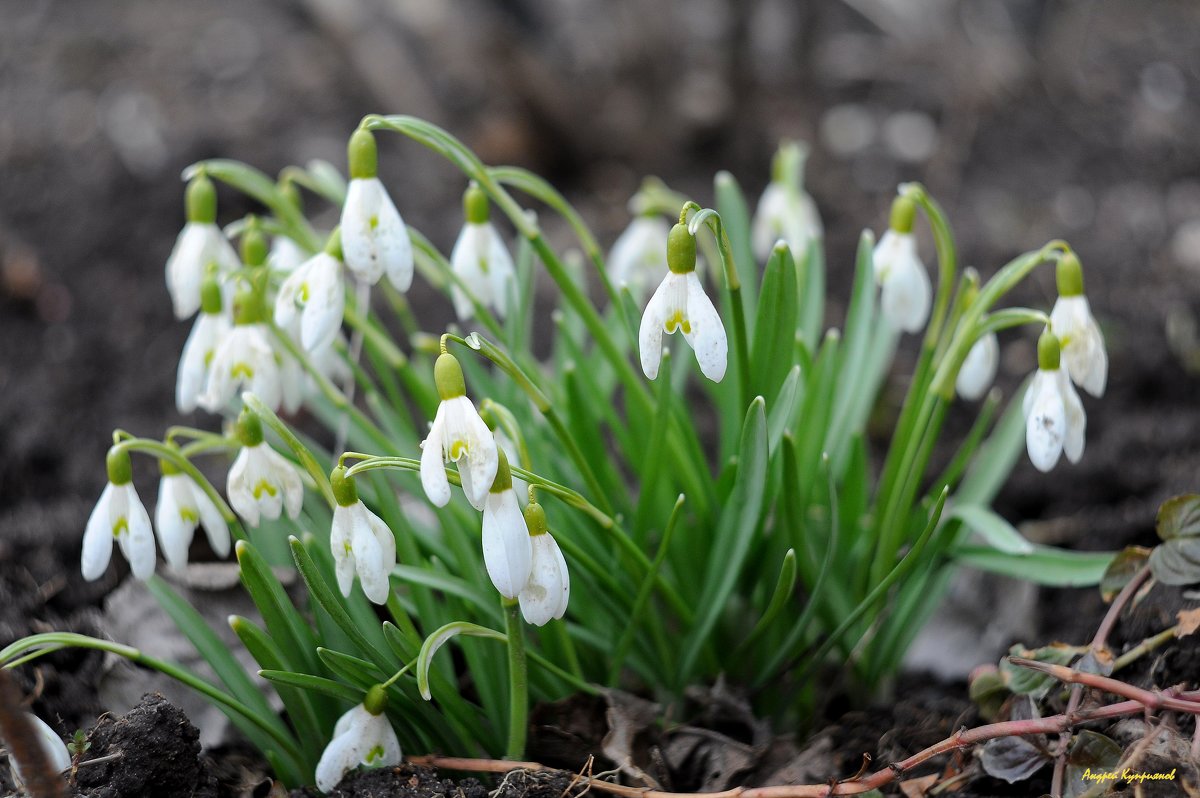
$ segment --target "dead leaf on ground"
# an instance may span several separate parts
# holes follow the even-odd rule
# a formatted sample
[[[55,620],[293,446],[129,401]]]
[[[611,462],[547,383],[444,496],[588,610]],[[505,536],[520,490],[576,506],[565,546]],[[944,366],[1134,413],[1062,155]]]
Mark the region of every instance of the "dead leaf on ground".
[[[1178,625],[1177,637],[1181,638],[1186,637],[1196,632],[1200,627],[1200,607],[1187,610],[1180,610],[1177,615]]]
[[[935,773],[926,776],[905,780],[899,783],[899,787],[905,798],[923,798],[928,794],[928,790],[938,782],[938,777]]]

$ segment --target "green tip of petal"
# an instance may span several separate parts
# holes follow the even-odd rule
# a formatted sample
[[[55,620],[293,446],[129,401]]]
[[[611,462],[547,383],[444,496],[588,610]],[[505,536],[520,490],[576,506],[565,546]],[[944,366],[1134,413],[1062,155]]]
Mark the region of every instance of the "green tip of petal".
[[[1058,261],[1056,269],[1056,281],[1059,295],[1063,297],[1081,296],[1084,292],[1084,286],[1081,262],[1073,251],[1068,251],[1062,255]]]
[[[440,399],[444,401],[466,395],[465,380],[461,366],[456,358],[452,354],[445,353],[440,355],[435,363],[434,376],[436,385]]]
[[[667,248],[667,256],[668,266],[671,272],[679,274],[686,274],[695,270],[696,262],[696,246],[695,239],[688,230],[686,224],[677,224],[672,227],[668,237]]]
[[[132,464],[128,451],[115,445],[109,451],[106,457],[106,466],[108,481],[114,485],[122,485],[129,484],[132,480]]]
[[[215,223],[217,214],[217,205],[216,190],[214,185],[207,175],[200,173],[191,180],[187,188],[185,204],[187,220],[190,222],[208,224]]]
[[[348,158],[350,175],[351,179],[360,179],[377,177],[377,148],[374,135],[368,130],[360,128],[353,133],[348,144]]]
[[[1047,371],[1057,370],[1060,366],[1061,351],[1060,342],[1057,336],[1047,328],[1040,337],[1038,343],[1038,365],[1039,369]]]

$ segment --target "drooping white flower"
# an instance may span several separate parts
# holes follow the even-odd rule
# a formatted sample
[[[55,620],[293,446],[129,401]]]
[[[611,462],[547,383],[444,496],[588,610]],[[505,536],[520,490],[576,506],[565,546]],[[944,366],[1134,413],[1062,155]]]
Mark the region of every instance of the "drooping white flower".
[[[664,243],[671,229],[666,221],[657,215],[637,215],[633,219],[614,244],[607,262],[609,278],[616,287],[628,286],[633,297],[640,302],[654,281],[667,267]]]
[[[1093,317],[1086,297],[1081,294],[1073,296],[1059,296],[1050,315],[1052,329],[1062,342],[1062,362],[1073,382],[1094,396],[1101,397],[1106,389],[1108,361],[1104,340],[1098,325]]]
[[[219,227],[215,224],[216,214],[216,193],[211,181],[205,175],[199,175],[189,183],[186,196],[187,221],[179,235],[166,264],[166,279],[176,317],[180,319],[191,317],[200,307],[202,283],[207,276],[213,275],[220,279],[241,266],[237,255]]]
[[[268,264],[273,271],[284,274],[289,274],[310,258],[304,249],[291,238],[284,235],[277,235],[272,240],[268,260]]]
[[[331,484],[336,502],[333,514],[330,544],[335,563],[336,578],[343,596],[349,596],[357,572],[364,593],[368,599],[377,604],[385,604],[390,593],[389,576],[396,563],[395,537],[387,524],[367,508],[358,498],[353,480],[345,477],[345,468],[339,465],[331,476]]]
[[[985,394],[994,381],[999,361],[999,344],[997,336],[994,332],[988,332],[974,343],[963,363],[956,379],[956,391],[962,398],[972,401],[978,400]]]
[[[930,279],[917,253],[916,240],[912,234],[889,229],[881,238],[874,251],[873,259],[875,280],[882,288],[881,308],[884,318],[895,327],[909,333],[918,332],[924,325],[929,315],[932,299],[932,288]]]
[[[672,334],[679,330],[694,351],[702,373],[713,382],[721,382],[727,369],[728,345],[725,329],[713,304],[706,294],[695,272],[695,241],[684,224],[676,224],[668,235],[668,261],[670,270],[647,304],[642,317],[639,333],[640,360],[645,375],[652,380],[657,377],[662,357],[662,334]]]
[[[794,260],[799,261],[805,257],[811,240],[822,238],[823,226],[813,198],[798,187],[792,188],[781,182],[772,181],[765,189],[758,203],[752,222],[751,236],[756,257],[762,262],[768,258],[775,243],[781,239],[787,242]]]
[[[72,759],[69,750],[59,735],[42,719],[31,713],[26,713],[26,717],[34,732],[35,739],[42,749],[52,772],[60,774],[70,768]],[[25,781],[15,758],[10,755],[9,759],[14,782],[17,788],[24,788]]]
[[[232,326],[229,315],[223,312],[221,289],[216,279],[205,279],[201,309],[182,351],[177,377],[176,392],[176,403],[180,413],[189,413],[195,410],[207,385],[209,370],[219,343]]]
[[[452,461],[457,464],[464,493],[475,509],[481,509],[498,469],[498,449],[494,436],[465,394],[465,384],[460,365],[452,355],[442,354],[435,363],[435,380],[441,401],[427,437],[423,443],[420,470],[422,485],[430,501],[441,508],[450,500],[450,488],[443,464]]]
[[[332,343],[342,323],[345,300],[345,283],[342,276],[342,264],[335,256],[323,251],[310,258],[297,268],[283,281],[276,298],[274,310],[274,322],[297,340],[306,351],[312,352]]]
[[[531,568],[529,578],[518,597],[523,617],[530,624],[542,626],[551,620],[563,618],[568,605],[570,586],[567,564],[559,546],[548,530],[544,512],[536,502],[530,504],[525,511],[525,520],[529,531],[532,550]]]
[[[154,536],[149,516],[132,483],[132,469],[128,453],[118,449],[110,450],[106,463],[109,480],[88,520],[83,537],[81,564],[81,573],[85,580],[91,581],[101,577],[110,562],[114,539],[129,563],[134,577],[144,580],[153,575],[156,563]]]
[[[230,551],[230,534],[227,522],[212,500],[191,477],[180,472],[164,461],[155,513],[155,526],[164,557],[171,568],[182,569],[188,564],[188,551],[197,526],[203,527],[213,552],[224,559]]]
[[[365,130],[357,130],[351,137],[348,149],[351,178],[341,216],[343,260],[358,281],[374,285],[385,272],[394,287],[401,291],[407,291],[412,281],[414,265],[412,244],[406,227],[397,209],[377,175],[377,155],[373,134]]]
[[[200,406],[211,412],[217,412],[226,407],[243,391],[251,391],[272,410],[278,409],[282,398],[281,369],[267,327],[261,323],[237,323],[223,336],[215,350],[210,367],[206,388],[198,400]]]
[[[509,300],[515,281],[515,266],[500,235],[489,221],[479,224],[466,223],[462,229],[451,253],[451,268],[479,302],[493,310],[498,318],[502,319],[507,315]],[[456,313],[461,322],[474,317],[474,306],[468,294],[457,284],[451,284],[451,294]]]
[[[348,772],[360,766],[371,768],[399,765],[402,760],[401,748],[397,737],[381,707],[374,715],[361,703],[343,714],[335,724],[333,736],[319,760],[315,773],[317,787],[324,792],[331,792]]]
[[[1073,388],[1065,370],[1060,367],[1058,339],[1047,330],[1039,341],[1039,369],[1023,398],[1023,408],[1026,418],[1026,437],[1028,453],[1035,467],[1044,472],[1052,469],[1064,451],[1069,461],[1075,463],[1081,459],[1085,442],[1086,416],[1080,398]]]
[[[501,463],[483,505],[482,542],[485,567],[493,584],[502,596],[509,599],[517,598],[529,580],[531,574],[533,551],[529,531],[512,486],[511,476],[506,458],[500,454]]]
[[[237,423],[237,436],[243,447],[228,472],[227,493],[230,505],[250,526],[257,527],[261,518],[277,519],[285,509],[289,518],[294,520],[298,517],[303,501],[303,482],[298,468],[264,442],[261,421],[253,414],[244,410]]]

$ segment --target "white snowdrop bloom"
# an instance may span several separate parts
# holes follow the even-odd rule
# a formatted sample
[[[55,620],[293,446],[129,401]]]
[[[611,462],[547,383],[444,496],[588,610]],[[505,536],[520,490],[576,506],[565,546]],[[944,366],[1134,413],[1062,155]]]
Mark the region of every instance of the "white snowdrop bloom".
[[[799,262],[806,255],[810,242],[823,236],[823,225],[812,197],[798,187],[794,189],[781,182],[772,181],[765,189],[758,203],[752,222],[751,238],[756,257],[765,262],[776,242],[781,239],[787,243],[794,259]]]
[[[191,317],[200,308],[202,283],[211,273],[219,279],[240,267],[240,263],[236,253],[216,223],[216,196],[214,186],[206,176],[200,174],[189,183],[186,198],[187,220],[166,263],[166,280],[176,317],[180,319]]]
[[[1103,336],[1091,312],[1087,298],[1083,295],[1083,281],[1081,265],[1075,253],[1067,252],[1060,258],[1057,268],[1058,297],[1050,315],[1052,329],[1061,342],[1061,359],[1072,381],[1094,396],[1101,397],[1106,389],[1108,359]]]
[[[515,267],[502,239],[490,222],[479,224],[466,223],[463,227],[451,253],[451,268],[480,303],[492,309],[498,318],[502,319],[507,315],[510,295],[515,285]],[[474,306],[468,294],[457,284],[451,284],[451,296],[459,321],[466,321],[474,316]]]
[[[307,252],[289,236],[277,235],[272,240],[268,260],[268,264],[273,271],[285,274],[289,274],[310,258]]]
[[[268,328],[263,323],[237,323],[222,337],[213,355],[205,391],[199,398],[198,403],[207,410],[215,413],[227,407],[243,391],[251,391],[272,410],[278,409],[282,398],[281,367],[271,342]]]
[[[336,502],[333,514],[330,542],[338,584],[343,596],[349,596],[356,572],[367,598],[377,604],[385,604],[390,593],[389,576],[396,563],[395,537],[387,524],[372,512],[359,500],[353,480],[345,477],[345,468],[339,465],[331,476],[331,484]]]
[[[227,493],[231,508],[252,527],[257,527],[261,518],[278,519],[285,509],[289,518],[294,520],[298,517],[303,501],[303,484],[298,468],[264,442],[261,421],[252,413],[244,410],[237,422],[237,436],[243,447],[228,472]]]
[[[995,378],[999,360],[999,342],[995,332],[988,332],[974,343],[961,367],[955,383],[956,391],[962,398],[972,401],[980,399],[988,390]]]
[[[171,568],[182,569],[188,564],[188,551],[197,526],[203,527],[213,552],[223,559],[230,552],[230,532],[226,521],[213,501],[191,477],[178,471],[175,466],[164,460],[161,465],[163,471],[159,486],[158,499],[155,510],[155,526],[164,557]]]
[[[666,220],[656,215],[640,215],[635,217],[614,243],[607,264],[609,278],[616,287],[628,286],[633,297],[640,302],[651,285],[653,280],[667,268],[665,242],[671,229]]]
[[[290,415],[298,412],[312,389],[308,375],[305,371],[303,365],[287,351],[278,351],[277,356],[279,361],[280,377],[281,408],[286,413]]]
[[[342,263],[326,250],[317,254],[295,269],[281,284],[274,306],[274,322],[295,338],[306,351],[312,352],[332,343],[342,324],[345,300],[345,284],[342,274]]]
[[[684,224],[676,224],[668,236],[668,262],[670,270],[647,304],[642,317],[639,333],[640,360],[645,375],[652,380],[657,377],[662,357],[662,333],[672,334],[679,330],[694,351],[702,373],[713,382],[721,382],[727,369],[728,347],[727,336],[719,315],[704,290],[695,271],[695,241]]]
[[[69,751],[62,739],[45,721],[31,713],[26,713],[26,717],[29,723],[33,728],[35,738],[43,751],[51,770],[55,773],[60,774],[70,768],[72,759]],[[23,788],[25,782],[15,758],[9,755],[10,767],[16,788]]]
[[[202,307],[182,350],[176,384],[176,404],[180,413],[190,413],[196,409],[207,386],[209,373],[217,348],[232,326],[229,316],[222,311],[221,289],[214,280],[206,280]]]
[[[427,438],[422,444],[420,474],[423,487],[430,501],[441,508],[450,500],[450,488],[443,464],[453,460],[457,465],[464,493],[475,509],[481,509],[498,470],[498,449],[494,436],[465,394],[465,383],[459,363],[451,354],[441,354],[435,364],[435,381],[441,400]]]
[[[1026,437],[1028,453],[1035,467],[1044,472],[1052,469],[1064,451],[1069,461],[1075,463],[1081,459],[1085,442],[1086,418],[1083,406],[1064,369],[1060,368],[1060,350],[1057,338],[1051,332],[1045,332],[1039,341],[1039,368],[1023,400],[1023,408],[1026,418]]]
[[[482,543],[485,567],[493,584],[501,595],[508,599],[517,598],[530,579],[533,551],[529,531],[512,486],[511,475],[505,458],[501,453],[499,469],[484,502],[482,524]]]
[[[369,131],[357,130],[351,137],[348,149],[351,178],[340,221],[344,262],[358,281],[374,285],[385,273],[394,287],[401,291],[407,291],[412,281],[414,265],[412,244],[405,224],[377,174],[377,157],[374,137]]]
[[[87,522],[82,542],[81,573],[85,580],[91,581],[101,577],[110,562],[114,539],[129,563],[134,577],[144,580],[153,575],[156,561],[154,535],[149,516],[132,483],[132,466],[127,452],[115,448],[107,455],[106,466],[109,480]]]
[[[932,288],[930,279],[917,253],[915,237],[911,233],[888,229],[876,245],[873,256],[875,280],[882,288],[881,308],[884,317],[892,326],[909,333],[919,332],[927,322],[932,300]]]
[[[318,762],[315,773],[317,788],[327,793],[333,790],[348,772],[360,766],[374,768],[399,765],[402,760],[402,751],[398,739],[381,707],[376,705],[377,712],[370,711],[365,704],[372,701],[372,693],[368,692],[367,702],[354,707],[342,715],[335,725],[333,736]]]
[[[530,537],[532,552],[530,577],[518,595],[521,611],[526,622],[541,627],[551,620],[563,618],[568,605],[570,586],[568,569],[560,547],[549,532],[544,512],[540,505],[534,502],[525,509],[525,519]]]

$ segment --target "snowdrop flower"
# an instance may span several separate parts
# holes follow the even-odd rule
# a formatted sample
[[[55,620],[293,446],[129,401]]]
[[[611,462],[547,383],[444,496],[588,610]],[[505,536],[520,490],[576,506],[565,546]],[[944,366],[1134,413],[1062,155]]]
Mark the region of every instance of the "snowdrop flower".
[[[454,461],[457,465],[464,493],[475,509],[481,509],[496,476],[498,464],[498,449],[494,436],[465,394],[465,382],[460,365],[453,355],[442,353],[435,364],[435,382],[441,401],[427,437],[422,446],[420,474],[423,487],[430,501],[437,506],[445,506],[450,498],[450,490],[444,467],[445,462]]]
[[[235,325],[222,337],[213,355],[205,391],[198,401],[201,406],[214,413],[226,408],[240,392],[248,390],[256,395],[272,410],[279,409],[282,397],[281,363],[271,342],[269,330],[263,321],[265,317],[262,294],[263,285],[239,292],[235,305]]]
[[[374,603],[385,604],[390,593],[389,576],[396,563],[395,537],[389,527],[359,500],[353,479],[345,476],[346,468],[340,465],[331,473],[330,482],[337,505],[334,509],[330,541],[338,584],[343,596],[349,597],[356,571],[365,596]]]
[[[288,332],[309,353],[332,343],[342,323],[345,300],[345,283],[342,276],[342,264],[340,260],[340,233],[335,229],[325,249],[300,265],[283,281],[276,299],[274,310],[274,322]]]
[[[880,239],[874,251],[873,258],[875,280],[882,288],[881,306],[884,317],[892,326],[909,333],[917,332],[924,326],[929,314],[932,298],[932,289],[930,279],[917,253],[915,237],[911,234],[916,204],[910,199],[901,195],[893,203],[889,229]]]
[[[294,520],[298,517],[303,501],[303,485],[298,468],[264,442],[261,422],[258,416],[244,409],[236,423],[236,432],[242,448],[229,471],[227,479],[227,493],[231,507],[252,527],[257,527],[261,518],[278,519],[285,509],[289,518]]]
[[[694,351],[702,373],[714,382],[721,382],[726,372],[728,352],[726,332],[712,302],[705,293],[695,272],[696,249],[695,240],[684,224],[677,224],[669,232],[667,246],[668,273],[649,301],[644,311],[639,332],[640,361],[645,375],[652,380],[657,377],[661,362],[663,331],[671,335],[679,329]]]
[[[775,157],[772,167],[772,179],[759,200],[752,223],[751,237],[756,257],[764,262],[779,239],[786,241],[794,259],[798,262],[806,256],[810,241],[823,237],[823,227],[814,201],[802,188],[802,171],[806,153],[797,142],[785,142]]]
[[[498,318],[503,319],[507,313],[510,296],[515,284],[515,267],[502,239],[490,221],[487,195],[473,182],[464,195],[464,209],[466,221],[451,252],[450,261],[452,270],[480,303],[493,309]],[[469,296],[457,282],[451,285],[451,297],[459,320],[464,321],[474,316],[474,306]]]
[[[1086,420],[1083,406],[1066,373],[1060,366],[1060,346],[1058,338],[1047,329],[1039,339],[1038,350],[1039,368],[1023,400],[1023,408],[1026,418],[1026,437],[1028,453],[1035,467],[1044,472],[1052,469],[1064,451],[1069,461],[1076,464],[1084,451]]]
[[[618,288],[628,286],[634,298],[641,302],[653,279],[667,268],[666,257],[663,242],[668,236],[670,230],[666,220],[655,214],[643,214],[635,217],[614,243],[607,264],[610,280]]]
[[[960,368],[955,385],[957,393],[963,398],[972,401],[980,399],[987,391],[995,379],[999,358],[999,342],[995,332],[988,332],[974,343]]]
[[[176,403],[180,413],[189,413],[195,410],[206,387],[211,364],[214,358],[217,347],[232,326],[229,317],[223,312],[221,290],[216,280],[208,277],[203,284],[201,309],[182,351],[176,385]]]
[[[538,503],[531,501],[524,513],[524,519],[528,529],[532,548],[531,568],[529,578],[518,597],[523,617],[530,624],[542,626],[551,620],[562,618],[567,608],[570,588],[568,569],[560,548],[549,531],[544,511]]]
[[[333,736],[319,760],[315,773],[317,787],[323,792],[331,792],[348,772],[360,766],[371,768],[399,765],[403,759],[398,739],[384,713],[387,697],[382,685],[376,685],[369,690],[363,702],[343,714],[335,724]]]
[[[202,283],[206,276],[215,273],[219,279],[240,267],[238,257],[216,223],[216,191],[210,179],[201,173],[191,180],[187,189],[186,202],[187,220],[166,263],[166,279],[176,317],[180,319],[191,317],[200,308]]]
[[[180,569],[187,566],[189,548],[198,525],[203,527],[213,552],[223,559],[230,552],[230,534],[227,522],[208,494],[189,476],[183,473],[170,461],[164,459],[159,462],[162,473],[155,512],[155,526],[165,559],[172,568]]]
[[[1061,359],[1072,381],[1094,396],[1101,397],[1106,387],[1108,360],[1103,337],[1090,309],[1088,301],[1083,292],[1082,268],[1077,256],[1072,252],[1067,252],[1058,261],[1056,273],[1059,294],[1050,316],[1052,329],[1061,342]]]
[[[268,261],[272,270],[284,274],[289,274],[302,264],[309,259],[307,252],[289,236],[277,235],[272,240]]]
[[[35,739],[42,749],[52,772],[60,774],[70,768],[72,759],[69,750],[57,733],[42,719],[31,713],[26,713],[26,717],[33,730]],[[25,782],[15,758],[10,753],[9,758],[15,786],[19,789],[24,787]]]
[[[516,599],[529,581],[531,575],[533,552],[529,531],[512,487],[511,473],[505,456],[500,452],[497,473],[484,502],[482,524],[482,543],[485,566],[493,585],[505,599]]]
[[[109,452],[106,459],[108,482],[88,520],[83,537],[81,564],[81,573],[85,580],[91,581],[101,577],[110,562],[114,538],[128,562],[135,577],[144,580],[153,575],[155,568],[155,542],[149,516],[132,483],[132,466],[128,452],[115,446]]]
[[[352,135],[348,147],[350,174],[351,178],[341,216],[342,243],[345,263],[358,281],[374,285],[385,272],[394,287],[401,291],[407,291],[412,281],[414,265],[412,245],[405,224],[383,185],[377,176],[377,152],[373,133],[360,129]]]

